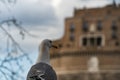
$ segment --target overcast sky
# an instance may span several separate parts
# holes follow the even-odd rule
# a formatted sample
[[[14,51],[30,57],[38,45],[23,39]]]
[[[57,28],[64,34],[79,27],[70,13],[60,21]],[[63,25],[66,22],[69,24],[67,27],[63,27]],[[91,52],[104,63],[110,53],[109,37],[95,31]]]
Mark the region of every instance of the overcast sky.
[[[17,0],[17,2],[15,4],[11,3],[7,3],[7,1],[0,0],[0,22],[4,20],[9,19],[14,17],[15,18],[19,21],[18,22],[22,23],[22,26],[32,34],[39,36],[38,38],[35,38],[28,36],[23,40],[21,40],[21,36],[18,37],[19,33],[19,31],[15,28],[11,28],[11,33],[20,44],[21,42],[21,46],[22,46],[26,47],[24,49],[27,51],[38,53],[37,50],[38,46],[41,41],[42,40],[46,38],[51,39],[53,40],[58,39],[62,37],[64,33],[64,19],[67,17],[71,17],[73,14],[74,8],[81,9],[85,7],[89,8],[96,7],[102,7],[108,5],[106,4],[110,4],[114,1],[112,0]],[[0,36],[1,37],[4,42],[6,38],[2,38],[5,36]],[[116,0],[116,3],[119,4],[120,2],[120,0]],[[1,30],[1,32],[0,35],[3,35]],[[3,42],[1,41],[2,43],[0,44],[3,44]],[[2,47],[1,45],[0,50]],[[15,0],[10,0],[13,1]]]
[[[37,36],[38,36],[38,38],[34,38],[29,36],[26,36],[24,40],[22,40],[20,34],[19,36],[19,31],[15,28],[11,28],[10,32],[14,37],[17,42],[19,42],[23,49],[27,52],[31,54],[32,54],[32,60],[33,59],[35,60],[38,53],[38,48],[40,41],[46,38],[54,40],[62,37],[64,33],[64,19],[67,17],[71,17],[73,14],[74,8],[76,8],[81,9],[85,7],[89,8],[96,7],[102,7],[108,5],[106,4],[110,4],[114,1],[112,0],[17,0],[16,4],[11,3],[11,4],[6,2],[6,0],[0,0],[0,22],[14,17],[15,18],[19,21],[18,22],[22,23],[22,26],[31,33]],[[0,45],[0,51],[2,51],[0,54],[5,51],[5,45],[4,45],[6,41],[7,37],[3,36],[5,35],[1,29],[0,32],[0,40],[1,38]],[[119,4],[120,2],[120,0],[116,0],[116,3]],[[11,1],[15,1],[13,0],[8,0]],[[34,55],[35,58],[33,58]]]
[[[37,48],[41,40],[48,38],[54,40],[62,37],[64,33],[64,20],[65,18],[73,15],[74,8],[76,8],[81,9],[85,7],[89,8],[96,7],[102,7],[108,5],[106,4],[110,4],[114,1],[112,0],[17,0],[16,4],[11,3],[11,4],[4,1],[0,0],[0,21],[1,21],[15,17],[19,22],[21,22],[23,27],[29,31],[31,33],[35,35],[39,36],[39,38],[34,38],[27,36],[26,37],[24,40],[20,40],[20,36],[19,38],[18,35],[19,32],[14,28],[11,29],[11,34],[16,37],[15,38],[18,42],[22,43],[21,46],[25,46],[25,50],[27,47],[27,51],[32,50],[33,52],[37,52]],[[119,4],[120,2],[120,0],[116,0],[116,3]],[[0,33],[1,36],[3,34],[1,33]],[[1,39],[2,37],[2,36],[0,37]],[[13,1],[15,0],[10,0]],[[36,49],[33,49],[34,48]]]

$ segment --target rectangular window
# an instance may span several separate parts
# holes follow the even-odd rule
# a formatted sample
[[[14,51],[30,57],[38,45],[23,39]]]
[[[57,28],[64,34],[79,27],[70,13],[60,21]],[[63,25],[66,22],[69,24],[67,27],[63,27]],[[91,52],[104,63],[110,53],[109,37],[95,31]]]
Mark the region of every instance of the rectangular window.
[[[99,37],[97,39],[97,46],[101,46],[102,44],[102,39],[103,38]]]
[[[83,24],[82,29],[83,27],[83,31],[86,31],[84,32],[88,31],[88,25],[87,21],[84,21]]]
[[[82,42],[83,46],[87,46],[87,38],[83,38]]]
[[[90,46],[94,46],[95,44],[95,38],[91,37],[90,40]]]
[[[103,42],[102,37],[100,36],[95,36],[87,37],[88,36],[82,38],[82,46],[94,47],[95,45],[96,47],[99,46],[97,47],[102,46]]]
[[[99,31],[102,30],[102,21],[100,20],[98,20],[97,24],[97,28]]]

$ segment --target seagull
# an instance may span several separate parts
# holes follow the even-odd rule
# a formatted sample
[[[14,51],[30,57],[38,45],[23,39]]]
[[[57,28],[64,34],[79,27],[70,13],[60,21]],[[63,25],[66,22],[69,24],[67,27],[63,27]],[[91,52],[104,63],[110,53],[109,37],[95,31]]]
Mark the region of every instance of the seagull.
[[[39,53],[38,58],[35,65],[32,66],[27,75],[27,80],[57,80],[57,76],[54,70],[50,64],[50,56],[49,52],[50,48],[53,48],[51,47],[56,48],[58,47],[53,45],[52,46],[52,41],[48,39],[46,39],[42,41],[39,48]]]

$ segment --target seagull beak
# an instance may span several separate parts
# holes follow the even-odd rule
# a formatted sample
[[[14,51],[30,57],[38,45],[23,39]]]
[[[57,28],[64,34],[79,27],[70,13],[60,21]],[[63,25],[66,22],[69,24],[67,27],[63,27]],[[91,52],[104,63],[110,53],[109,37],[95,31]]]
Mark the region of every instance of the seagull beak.
[[[52,47],[57,49],[58,47],[54,45],[52,45]]]
[[[58,47],[54,45],[50,46],[57,49]],[[52,43],[52,41],[49,42]]]

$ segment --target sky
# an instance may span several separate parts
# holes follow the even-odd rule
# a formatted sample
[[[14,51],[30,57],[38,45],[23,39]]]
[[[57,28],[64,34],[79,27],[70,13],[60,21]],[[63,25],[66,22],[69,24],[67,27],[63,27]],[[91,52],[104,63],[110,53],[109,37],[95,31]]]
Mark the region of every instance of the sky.
[[[48,39],[54,40],[59,39],[64,35],[64,20],[65,18],[73,16],[73,14],[74,8],[81,9],[85,8],[84,7],[88,8],[99,7],[103,7],[107,5],[108,4],[110,4],[114,1],[112,0],[18,0],[14,3],[16,4],[11,3],[7,3],[7,0],[1,1],[3,0],[0,0],[0,22],[14,17],[15,18],[20,22],[22,27],[23,27],[27,30],[32,34],[38,36],[36,37],[32,37],[26,34],[26,36],[24,40],[22,40],[20,34],[19,36],[19,32],[16,27],[11,27],[10,32],[13,37],[14,35],[15,40],[19,43],[20,43],[21,47],[28,53],[35,57],[35,58],[33,58],[34,62],[36,58],[39,52],[38,51],[38,47],[40,43],[42,40],[47,38]],[[5,46],[3,46],[5,42],[6,37],[4,37],[5,34],[0,29],[0,40],[1,38],[0,47],[0,49],[3,53],[5,50]],[[116,0],[116,3],[119,4],[120,2],[120,0]],[[13,1],[15,0],[10,0]]]
[[[73,14],[74,8],[81,9],[85,7],[89,8],[96,7],[102,7],[113,2],[113,0],[69,0],[71,1],[67,0],[17,0],[16,4],[10,4],[6,2],[6,3],[4,2],[7,6],[4,5],[3,2],[0,2],[0,13],[1,11],[0,19],[3,20],[9,19],[15,17],[18,21],[22,23],[22,26],[32,34],[39,36],[39,38],[33,39],[32,38],[28,36],[24,41],[26,45],[29,45],[26,47],[30,47],[30,45],[34,45],[40,43],[42,39],[49,38],[53,40],[54,40],[58,39],[62,37],[64,33],[64,19],[67,17],[71,17]],[[14,33],[18,30],[14,29],[13,28],[11,32],[16,36]],[[120,0],[116,0],[117,5],[120,1]],[[15,0],[10,0],[13,1]]]
[[[25,36],[27,37],[22,41],[20,42],[20,40],[17,36],[19,35],[17,34],[13,34],[18,32],[17,31],[15,28],[12,28],[11,32],[15,37],[18,42],[22,43],[25,43],[21,45],[23,46],[24,45],[28,49],[33,50],[34,47],[37,48],[39,44],[42,40],[46,38],[54,40],[61,38],[64,34],[64,19],[67,17],[71,17],[73,14],[74,8],[81,9],[85,7],[89,8],[96,7],[102,7],[113,2],[113,0],[17,0],[15,4],[10,4],[6,2],[7,0],[4,1],[0,0],[0,14],[1,12],[0,19],[1,19],[0,21],[8,19],[15,17],[21,24],[22,22],[22,26],[32,34],[36,35],[39,37],[37,38],[33,38],[29,36]],[[117,5],[119,2],[120,4],[120,0],[116,0]],[[15,0],[10,0],[13,1]],[[6,4],[3,4],[4,3]]]

